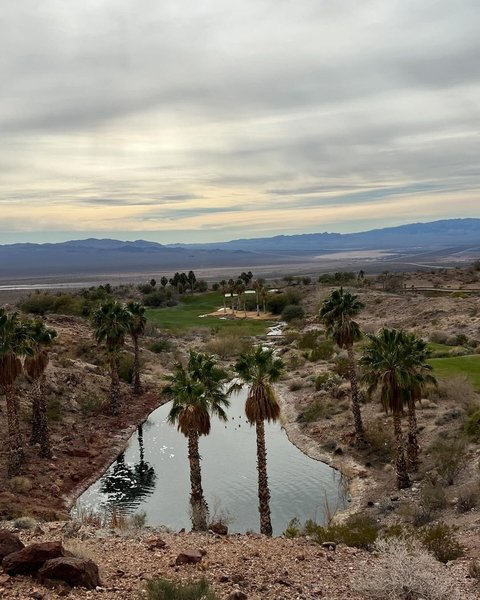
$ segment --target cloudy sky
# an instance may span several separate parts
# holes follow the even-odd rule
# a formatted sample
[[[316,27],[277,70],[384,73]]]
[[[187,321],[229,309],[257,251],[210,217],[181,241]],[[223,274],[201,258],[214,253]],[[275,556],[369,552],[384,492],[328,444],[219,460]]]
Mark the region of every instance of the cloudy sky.
[[[0,23],[0,243],[16,241],[52,241],[92,236],[173,241],[211,241],[285,233],[363,230],[379,226],[463,216],[480,216],[480,8],[478,0],[86,0],[2,0]]]

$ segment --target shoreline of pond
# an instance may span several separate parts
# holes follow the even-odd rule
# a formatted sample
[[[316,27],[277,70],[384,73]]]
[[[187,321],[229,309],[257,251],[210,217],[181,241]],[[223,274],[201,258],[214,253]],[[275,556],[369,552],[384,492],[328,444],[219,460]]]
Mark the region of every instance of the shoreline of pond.
[[[366,479],[359,477],[359,471],[364,472],[363,468],[350,457],[339,456],[323,451],[314,439],[302,432],[296,420],[296,409],[284,398],[288,388],[281,385],[276,388],[277,395],[281,409],[281,418],[279,424],[284,430],[289,442],[310,459],[320,462],[337,471],[346,482],[345,489],[347,501],[344,506],[338,509],[334,506],[332,513],[335,521],[343,521],[351,514],[358,510],[369,482]],[[63,499],[67,513],[71,514],[79,498],[89,487],[102,478],[121,453],[125,451],[131,438],[139,427],[147,421],[153,412],[168,402],[166,399],[159,397],[158,403],[139,419],[115,435],[115,442],[104,455],[101,466],[93,470],[88,477],[79,482]]]

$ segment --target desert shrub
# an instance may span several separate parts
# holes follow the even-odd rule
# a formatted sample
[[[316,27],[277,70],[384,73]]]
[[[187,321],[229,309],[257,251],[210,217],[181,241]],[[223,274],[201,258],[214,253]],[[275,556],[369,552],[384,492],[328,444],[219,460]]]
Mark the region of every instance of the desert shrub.
[[[251,346],[251,341],[237,332],[232,330],[224,330],[219,332],[216,336],[205,343],[205,350],[210,353],[218,356],[219,358],[224,359],[237,356],[249,350]]]
[[[27,530],[32,529],[36,526],[36,522],[33,518],[26,516],[25,516],[17,518],[14,522],[14,526],[18,529],[23,529]]]
[[[308,355],[308,359],[312,362],[315,362],[321,360],[327,360],[331,359],[334,351],[334,347],[333,342],[328,340],[324,340],[319,342],[316,347],[312,349]]]
[[[335,358],[333,367],[333,371],[343,378],[347,378],[349,371],[349,364],[348,357],[344,356],[339,356]]]
[[[303,380],[299,379],[295,379],[289,382],[289,390],[292,391],[297,391],[303,388]]]
[[[412,525],[415,527],[420,527],[426,525],[430,523],[435,519],[437,515],[437,511],[428,506],[422,505],[414,505],[411,509],[410,513]]]
[[[451,346],[457,346],[457,336],[455,335],[449,335],[451,336],[447,336],[447,338],[445,342],[446,345]]]
[[[81,411],[85,416],[89,416],[97,414],[103,412],[106,406],[106,399],[103,398],[94,393],[90,393],[78,397],[77,402],[79,406]]]
[[[267,310],[273,314],[280,315],[285,308],[289,303],[287,298],[285,294],[272,294],[268,299],[266,304]]]
[[[132,383],[133,379],[133,369],[134,359],[133,355],[127,353],[123,353],[119,356],[118,363],[118,373],[121,380],[127,383]]]
[[[424,600],[468,600],[463,591],[459,590],[450,573],[443,567],[417,542],[395,538],[377,540],[375,547],[379,555],[373,566],[369,566],[365,576],[358,579],[355,585],[356,590],[366,595],[370,598],[378,600],[394,599],[399,600],[410,600],[422,598]]]
[[[288,523],[287,527],[283,533],[284,536],[290,539],[296,538],[300,536],[302,532],[301,524],[298,518],[294,518]]]
[[[317,330],[310,330],[300,335],[296,334],[298,341],[298,348],[304,350],[309,349],[313,349],[316,347],[320,337],[321,337],[321,333]]]
[[[420,494],[420,502],[421,506],[428,510],[437,511],[446,508],[447,504],[447,500],[444,488],[439,482],[434,483],[432,482],[427,482],[423,487]]]
[[[306,360],[304,356],[297,352],[292,352],[288,353],[286,360],[287,367],[290,369],[296,369],[301,367],[305,364]]]
[[[47,415],[49,422],[60,422],[62,419],[62,400],[60,396],[56,395],[52,395],[47,398]]]
[[[480,406],[476,403],[472,403],[467,410],[467,418],[464,427],[464,431],[467,436],[475,440],[480,440]]]
[[[305,314],[304,310],[300,305],[289,304],[282,310],[281,315],[282,320],[288,323],[294,320],[304,318]]]
[[[148,349],[152,352],[159,354],[163,352],[169,352],[172,350],[172,346],[171,341],[166,338],[162,338],[156,340],[149,345]]]
[[[366,515],[360,514],[353,514],[344,523],[336,525],[331,525],[327,527],[323,527],[310,520],[306,522],[302,533],[311,537],[319,544],[326,542],[342,543],[349,546],[368,550],[372,548],[378,536],[378,526],[372,518]]]
[[[475,389],[469,380],[463,376],[459,376],[443,380],[438,381],[438,387],[434,390],[433,395],[452,403],[456,406],[468,406],[475,400],[476,396]]]
[[[480,488],[478,484],[470,484],[462,487],[458,492],[458,498],[456,507],[458,513],[464,513],[468,512],[477,506],[479,502],[480,498]]]
[[[59,314],[68,315],[80,316],[84,315],[84,300],[80,297],[64,293],[66,294],[60,294],[55,298],[54,307],[54,312]]]
[[[218,597],[210,589],[208,582],[204,578],[197,582],[187,583],[174,583],[160,578],[156,578],[148,581],[145,587],[145,592],[144,597],[148,600],[218,600]]]
[[[33,485],[30,479],[26,477],[21,476],[17,476],[12,478],[9,482],[11,490],[16,493],[24,494],[28,493],[32,489]]]
[[[394,441],[390,426],[386,426],[382,419],[378,419],[374,421],[366,422],[364,426],[365,432],[365,438],[369,448],[376,458],[382,462],[388,462],[392,459],[394,452]]]
[[[444,523],[438,523],[418,530],[418,536],[421,542],[427,550],[433,554],[438,561],[445,563],[463,556],[464,552],[463,548],[455,538],[454,529]]]
[[[195,290],[201,293],[207,292],[208,290],[208,283],[206,280],[200,279],[195,282],[195,287],[194,285]]]
[[[469,577],[473,580],[479,585],[480,583],[480,563],[475,560],[474,560],[469,563],[468,573]]]
[[[429,340],[433,343],[442,344],[446,344],[447,338],[448,340],[448,335],[446,332],[442,331],[432,331],[429,337]]]
[[[462,438],[453,440],[445,440],[440,437],[430,446],[430,453],[434,460],[435,468],[437,472],[447,485],[452,485],[461,469],[465,460],[466,448],[465,442]]]
[[[311,423],[316,422],[322,419],[330,419],[339,412],[339,408],[334,401],[327,397],[315,398],[305,409],[298,414],[297,418],[297,422],[302,423]]]
[[[137,529],[141,529],[145,527],[147,515],[145,511],[141,511],[134,513],[130,518],[130,522],[133,528]]]
[[[342,382],[340,377],[334,373],[321,373],[316,376],[315,381],[315,389],[318,391],[322,390],[327,392],[334,397],[338,397],[338,389]]]
[[[30,295],[19,304],[21,310],[27,313],[45,316],[46,313],[54,311],[55,297],[47,293],[35,293]]]

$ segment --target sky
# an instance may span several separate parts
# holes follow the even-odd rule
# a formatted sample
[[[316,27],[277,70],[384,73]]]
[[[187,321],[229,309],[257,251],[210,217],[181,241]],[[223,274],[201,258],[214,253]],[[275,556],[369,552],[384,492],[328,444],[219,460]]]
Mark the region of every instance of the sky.
[[[477,0],[86,0],[2,0],[0,23],[0,243],[106,237],[153,240],[163,243],[229,240],[234,238],[328,231],[347,232],[405,223],[459,217],[480,217],[480,7]]]

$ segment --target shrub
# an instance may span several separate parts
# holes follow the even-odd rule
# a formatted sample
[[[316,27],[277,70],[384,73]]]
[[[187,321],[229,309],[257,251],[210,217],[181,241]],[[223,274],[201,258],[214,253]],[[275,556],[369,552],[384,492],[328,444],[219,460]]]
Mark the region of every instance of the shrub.
[[[429,338],[432,343],[442,344],[446,344],[447,338],[448,340],[448,335],[446,332],[442,331],[434,331],[430,334]]]
[[[363,578],[359,578],[355,586],[356,590],[374,599],[381,600],[387,599],[410,600],[422,598],[424,600],[468,600],[463,591],[459,590],[449,572],[435,561],[433,557],[417,542],[401,539],[379,539],[375,546],[379,554],[379,558],[368,570]]]
[[[438,483],[427,482],[421,490],[420,499],[421,506],[429,510],[436,511],[446,508],[447,504],[447,500],[443,486]]]
[[[31,491],[33,485],[30,479],[26,477],[18,476],[10,479],[10,487],[12,491],[16,493],[25,494]]]
[[[330,419],[336,412],[336,408],[333,401],[327,398],[317,398],[310,403],[305,409],[298,414],[297,418],[297,422],[302,423],[311,423],[316,422],[322,419]]]
[[[157,340],[149,345],[148,349],[152,352],[159,354],[163,352],[170,352],[172,348],[172,345],[170,341],[166,338],[162,338]]]
[[[464,552],[463,548],[458,542],[455,537],[453,528],[443,523],[439,523],[419,530],[419,538],[424,547],[435,556],[435,558],[441,562],[445,563],[463,556]]]
[[[81,412],[85,415],[88,416],[101,413],[104,409],[107,401],[96,394],[92,393],[88,393],[87,395],[78,397],[76,402],[79,404]]]
[[[480,563],[479,563],[475,560],[474,560],[469,563],[468,573],[471,579],[472,579],[478,584],[476,585],[480,584]]]
[[[284,536],[290,539],[298,538],[301,534],[301,526],[300,522],[298,518],[294,518],[288,523],[287,527],[283,533]]]
[[[304,310],[301,306],[297,305],[289,304],[283,310],[281,314],[282,320],[288,323],[296,319],[300,319],[304,318],[305,314]]]
[[[321,360],[328,360],[332,357],[334,350],[334,343],[328,340],[325,340],[321,342],[309,353],[308,358],[311,362],[315,362]]]
[[[430,452],[434,459],[435,463],[435,469],[447,485],[452,485],[461,469],[465,459],[466,447],[464,439],[448,440],[438,438],[430,448]]]
[[[27,530],[32,529],[36,526],[36,522],[33,518],[26,516],[25,516],[17,518],[14,522],[14,526],[18,529],[23,529]]]
[[[237,332],[232,330],[222,330],[217,336],[205,343],[205,350],[210,353],[218,356],[219,358],[224,359],[237,356],[249,350],[251,346],[251,341]]]
[[[349,364],[348,357],[344,356],[338,356],[334,362],[333,371],[343,378],[347,378],[349,371]]]
[[[473,403],[468,407],[468,414],[466,422],[464,428],[465,433],[471,438],[475,440],[480,440],[480,405]]]
[[[118,365],[118,373],[121,380],[127,383],[132,383],[133,379],[133,369],[134,359],[133,355],[127,353],[123,353],[119,356]]]
[[[303,388],[303,380],[299,379],[295,379],[289,382],[289,390],[292,391],[297,391]]]
[[[387,427],[381,419],[378,419],[374,421],[366,422],[364,426],[365,432],[365,438],[370,449],[378,460],[382,462],[388,462],[392,459],[394,452],[394,439],[390,427]]]
[[[458,513],[464,513],[468,512],[477,506],[479,501],[480,491],[478,484],[469,484],[461,488],[458,493],[457,508]]]
[[[149,600],[218,600],[218,597],[210,589],[208,582],[204,578],[197,582],[187,583],[175,583],[159,578],[148,580],[145,589],[145,597]]]
[[[304,534],[313,537],[316,542],[320,544],[327,542],[343,543],[348,546],[370,550],[378,537],[378,527],[375,521],[371,517],[361,514],[353,514],[343,524],[331,525],[328,527],[323,527],[310,520],[306,522],[303,531]]]
[[[338,389],[342,381],[339,376],[334,373],[320,373],[315,379],[315,389],[318,391],[322,390],[327,392],[334,397],[338,397]]]
[[[310,330],[300,335],[296,334],[298,341],[298,349],[314,349],[317,345],[319,339],[321,335],[318,330]]]
[[[18,305],[21,309],[21,310],[27,313],[39,315],[44,315],[49,312],[53,312],[54,309],[55,299],[53,296],[47,293],[36,293],[30,295]]]

